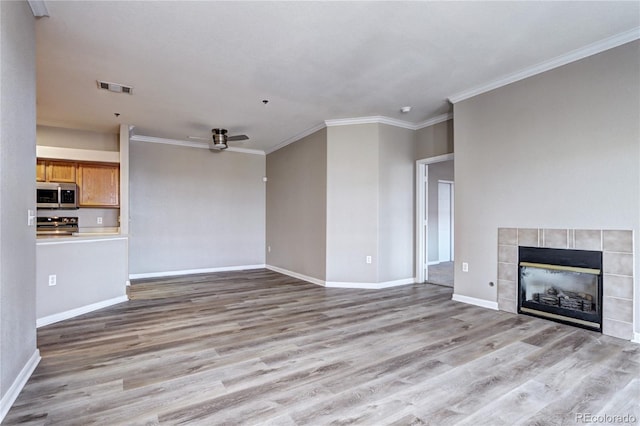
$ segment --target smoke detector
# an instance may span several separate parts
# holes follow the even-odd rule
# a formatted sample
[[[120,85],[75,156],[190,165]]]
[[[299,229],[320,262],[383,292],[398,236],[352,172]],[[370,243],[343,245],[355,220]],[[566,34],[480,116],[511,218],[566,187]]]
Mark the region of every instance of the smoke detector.
[[[97,84],[99,89],[107,90],[113,92],[117,93],[121,93],[132,94],[133,87],[121,84],[97,80]]]

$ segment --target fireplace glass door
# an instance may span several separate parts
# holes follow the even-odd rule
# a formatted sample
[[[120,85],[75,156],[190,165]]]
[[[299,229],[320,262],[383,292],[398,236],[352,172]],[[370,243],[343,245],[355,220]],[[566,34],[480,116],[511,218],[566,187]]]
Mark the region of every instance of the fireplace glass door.
[[[531,248],[520,247],[519,278],[519,312],[537,316],[596,330],[601,330],[601,300],[602,296],[601,287],[602,277],[600,265],[596,262],[587,262],[579,260],[571,260],[571,256],[579,255],[581,251],[575,250],[537,249],[531,254]],[[561,256],[554,256],[558,251],[562,251]],[[585,252],[589,254],[596,252]]]

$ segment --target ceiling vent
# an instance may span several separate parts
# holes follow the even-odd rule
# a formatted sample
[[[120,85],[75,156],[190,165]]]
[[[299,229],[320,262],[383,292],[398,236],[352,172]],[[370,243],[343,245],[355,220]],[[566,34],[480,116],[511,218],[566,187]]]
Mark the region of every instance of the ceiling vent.
[[[106,90],[113,92],[120,93],[132,94],[132,87],[116,83],[107,82],[103,81],[97,81],[98,88]]]

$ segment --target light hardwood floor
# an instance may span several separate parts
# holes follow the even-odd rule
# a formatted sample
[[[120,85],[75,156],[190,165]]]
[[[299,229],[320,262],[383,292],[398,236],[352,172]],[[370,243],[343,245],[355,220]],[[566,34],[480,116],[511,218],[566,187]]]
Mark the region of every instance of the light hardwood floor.
[[[225,424],[306,425],[344,424],[437,425],[543,425],[580,424],[579,414],[631,415],[640,418],[639,401],[640,345],[540,319],[489,310],[451,301],[452,289],[428,284],[410,285],[382,290],[357,290],[324,288],[265,270],[254,270],[135,282],[130,288],[131,301],[38,329],[38,342],[43,359],[2,424],[124,425],[179,424],[212,425]]]

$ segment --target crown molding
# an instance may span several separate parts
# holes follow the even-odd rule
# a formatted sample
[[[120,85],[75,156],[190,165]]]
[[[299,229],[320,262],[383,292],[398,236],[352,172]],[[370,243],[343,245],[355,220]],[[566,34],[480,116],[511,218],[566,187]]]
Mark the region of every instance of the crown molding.
[[[416,125],[407,121],[399,120],[384,116],[371,116],[367,117],[361,117],[340,119],[326,120],[325,123],[327,127],[363,124],[385,124],[412,130],[416,130]]]
[[[417,130],[449,120],[453,118],[453,113],[446,113],[416,124],[407,121],[399,120],[384,116],[377,116],[350,118],[327,120],[300,133],[284,141],[272,148],[265,150],[267,155],[312,134],[326,127],[361,124],[385,124],[412,130]]]
[[[208,144],[203,142],[199,142],[187,141],[155,137],[136,134],[130,137],[130,141],[137,141],[142,142],[162,144],[180,146],[184,147],[199,148],[208,148]]]
[[[499,79],[456,94],[449,97],[449,101],[454,104],[478,95],[498,88],[524,79],[559,67],[602,52],[632,41],[640,39],[640,26],[630,30],[607,38],[546,61],[512,74],[507,75]]]
[[[277,145],[264,151],[244,148],[232,147],[227,148],[225,151],[244,153],[258,155],[264,155],[269,154],[312,134],[326,127],[361,124],[385,124],[412,130],[417,130],[449,120],[453,118],[453,113],[446,113],[416,124],[383,116],[377,116],[327,120],[303,131],[303,132],[285,140]],[[204,142],[198,142],[172,139],[133,134],[129,139],[132,141],[163,144],[194,148],[209,149],[208,144]],[[133,125],[129,131],[134,132]]]
[[[453,113],[447,113],[432,118],[417,124],[415,130],[417,130],[447,121],[453,119]]]
[[[411,130],[417,130],[443,122],[453,118],[453,113],[446,113],[419,123],[413,123],[384,116],[376,116],[352,118],[329,120],[324,121],[328,127],[361,124],[384,124]]]
[[[266,150],[266,154],[269,154],[278,150],[301,139],[314,133],[326,127],[325,123],[321,123],[314,126],[292,137],[287,139],[275,146],[271,148]]]
[[[133,141],[162,144],[203,149],[209,149],[208,143],[202,142],[187,141],[155,137],[135,134],[129,138]],[[245,148],[230,147],[224,150],[225,151],[235,152],[258,155],[265,155],[265,152],[261,150],[249,149]]]
[[[265,151],[261,150],[245,148],[235,147],[229,147],[224,150],[226,153],[227,151],[234,152],[250,154],[257,155],[262,155],[262,156],[266,155]]]

